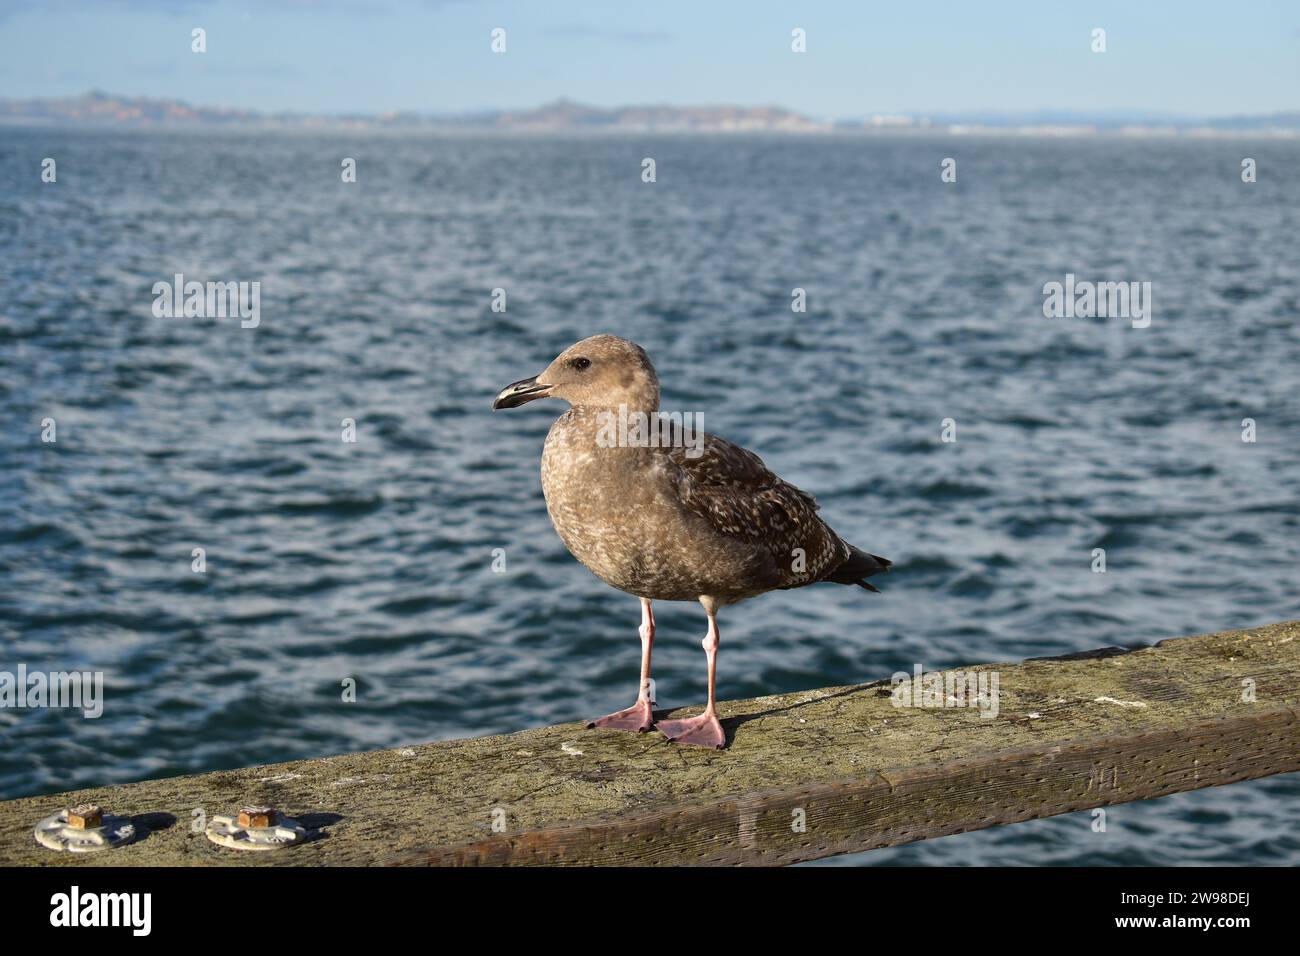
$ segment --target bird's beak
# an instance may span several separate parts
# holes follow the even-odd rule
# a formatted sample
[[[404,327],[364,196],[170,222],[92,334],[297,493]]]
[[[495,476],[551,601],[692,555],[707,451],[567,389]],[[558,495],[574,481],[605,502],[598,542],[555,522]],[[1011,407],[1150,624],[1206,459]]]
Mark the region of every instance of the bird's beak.
[[[516,407],[536,399],[546,397],[550,392],[552,385],[539,383],[535,376],[511,384],[504,388],[498,395],[492,405],[494,410]]]

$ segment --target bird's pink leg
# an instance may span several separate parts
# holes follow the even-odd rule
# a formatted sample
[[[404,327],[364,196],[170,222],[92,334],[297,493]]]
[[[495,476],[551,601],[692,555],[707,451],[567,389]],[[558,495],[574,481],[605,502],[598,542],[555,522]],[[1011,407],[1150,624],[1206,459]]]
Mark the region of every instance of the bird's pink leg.
[[[715,609],[705,604],[709,622],[708,631],[702,643],[706,653],[708,669],[708,702],[704,711],[696,717],[673,720],[661,720],[654,727],[664,734],[671,742],[723,749],[726,742],[725,734],[716,713],[716,665],[719,640]]]
[[[588,722],[587,728],[598,727],[634,731],[641,733],[649,731],[653,725],[652,708],[655,702],[651,696],[651,654],[655,629],[654,618],[650,600],[641,598],[642,622],[639,630],[642,646],[642,655],[640,688],[636,703],[631,707]]]

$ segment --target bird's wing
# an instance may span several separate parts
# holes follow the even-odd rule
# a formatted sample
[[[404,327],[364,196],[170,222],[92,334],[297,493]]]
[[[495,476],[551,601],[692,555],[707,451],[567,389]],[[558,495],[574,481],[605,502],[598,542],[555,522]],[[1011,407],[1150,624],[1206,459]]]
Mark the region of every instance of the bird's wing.
[[[849,558],[850,548],[817,515],[818,505],[814,498],[771,472],[756,454],[712,434],[695,435],[692,442],[674,442],[666,451],[670,461],[676,468],[677,492],[684,507],[707,521],[717,533],[737,541],[744,541],[769,553],[775,577],[774,587],[794,587],[819,581]]]

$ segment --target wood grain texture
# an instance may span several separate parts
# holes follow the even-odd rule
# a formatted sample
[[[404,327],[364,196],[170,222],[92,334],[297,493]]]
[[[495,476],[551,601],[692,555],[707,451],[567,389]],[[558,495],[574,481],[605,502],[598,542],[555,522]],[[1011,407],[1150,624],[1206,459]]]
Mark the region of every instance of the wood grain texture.
[[[724,752],[677,748],[656,735],[638,736],[568,724],[504,735],[137,783],[0,803],[0,863],[61,865],[602,864],[783,864],[1300,770],[1300,621],[1163,642],[1151,647],[971,668],[999,679],[999,715],[987,719],[977,709],[896,707],[887,681],[725,703],[720,707],[731,746]],[[272,853],[243,854],[218,847],[190,828],[192,810],[225,815],[247,804],[269,804],[322,830],[319,840]],[[133,846],[76,858],[42,849],[31,836],[37,819],[85,801],[137,819],[153,831]]]

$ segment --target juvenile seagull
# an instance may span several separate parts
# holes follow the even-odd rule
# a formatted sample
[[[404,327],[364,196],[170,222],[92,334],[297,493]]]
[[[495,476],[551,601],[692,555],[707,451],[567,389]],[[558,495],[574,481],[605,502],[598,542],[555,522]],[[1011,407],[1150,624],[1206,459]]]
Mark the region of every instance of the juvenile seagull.
[[[818,517],[815,499],[770,472],[755,454],[714,435],[674,427],[668,443],[631,428],[625,434],[649,439],[618,441],[617,423],[636,419],[640,413],[657,422],[660,396],[659,381],[645,350],[630,341],[610,335],[596,335],[567,348],[540,374],[508,385],[495,399],[493,409],[512,408],[542,397],[562,398],[572,406],[550,427],[542,455],[541,476],[547,508],[554,527],[570,552],[602,581],[641,599],[641,686],[634,706],[589,722],[588,726],[645,732],[654,727],[671,741],[722,749],[726,738],[716,713],[717,611],[723,606],[775,589],[789,589],[826,581],[877,590],[864,579],[889,569],[891,562],[846,543]],[[708,704],[700,716],[654,722],[650,692],[651,652],[655,633],[652,600],[700,601],[709,619],[703,644],[708,666]]]

